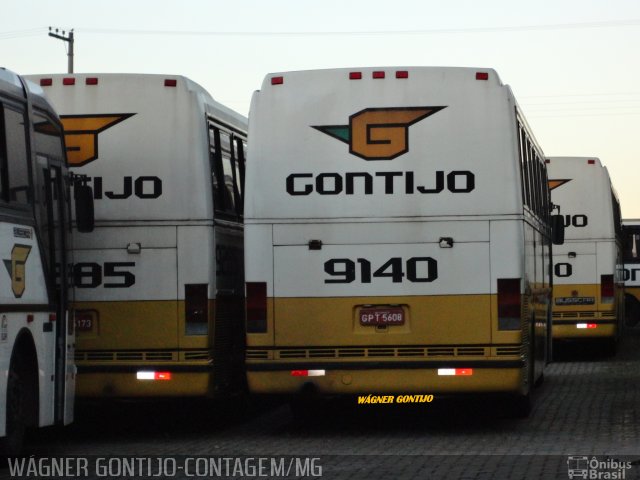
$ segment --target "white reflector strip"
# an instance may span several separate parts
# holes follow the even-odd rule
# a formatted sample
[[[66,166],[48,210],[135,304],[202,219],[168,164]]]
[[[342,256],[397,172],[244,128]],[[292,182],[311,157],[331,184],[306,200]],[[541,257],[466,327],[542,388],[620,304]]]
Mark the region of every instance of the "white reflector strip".
[[[308,370],[308,376],[325,376],[325,370]]]
[[[138,380],[171,380],[171,372],[141,371],[139,371],[135,374]]]
[[[459,368],[455,369],[449,368],[443,368],[438,370],[438,375],[445,376],[473,376],[473,368]]]

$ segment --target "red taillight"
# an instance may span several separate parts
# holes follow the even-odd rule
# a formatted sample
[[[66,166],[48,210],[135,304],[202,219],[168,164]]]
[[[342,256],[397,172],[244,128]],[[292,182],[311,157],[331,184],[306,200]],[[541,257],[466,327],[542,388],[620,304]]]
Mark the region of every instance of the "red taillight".
[[[167,87],[176,87],[177,85],[177,80],[175,79],[165,79],[164,82],[164,86]]]
[[[614,282],[613,275],[601,275],[601,303],[613,303],[614,299]]]
[[[155,380],[171,380],[171,373],[169,372],[155,372],[154,379]]]
[[[308,377],[321,376],[325,376],[326,372],[325,370],[292,370],[291,372],[291,376]]]
[[[385,72],[383,71],[374,71],[372,74],[372,78],[377,79],[384,79],[385,77]]]
[[[247,333],[267,333],[267,286],[266,282],[246,282],[246,311]]]
[[[88,85],[98,85],[98,78],[96,77],[87,77],[85,81],[85,84]]]
[[[362,79],[362,73],[360,72],[350,72],[349,75],[349,79],[352,80],[358,80]]]
[[[271,85],[280,85],[284,83],[284,78],[281,76],[271,77]]]
[[[50,313],[49,316],[49,322],[55,322],[57,319],[57,315],[54,313]]]
[[[407,79],[409,76],[409,72],[407,71],[396,71],[395,76],[398,79]]]
[[[521,280],[518,278],[514,279],[498,279],[498,330],[521,330],[521,293],[520,288]]]
[[[40,85],[43,86],[52,86],[52,78],[42,78],[44,79],[40,79]]]
[[[68,86],[75,85],[75,78],[71,77],[65,77],[67,78],[63,78],[63,85]]]
[[[476,77],[475,75],[476,80],[488,80],[489,76],[490,75],[486,72],[476,72]]]

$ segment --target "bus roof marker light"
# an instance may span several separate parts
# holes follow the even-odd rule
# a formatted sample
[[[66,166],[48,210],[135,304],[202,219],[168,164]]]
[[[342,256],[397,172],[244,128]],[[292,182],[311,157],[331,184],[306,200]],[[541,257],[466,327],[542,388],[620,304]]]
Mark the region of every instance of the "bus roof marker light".
[[[349,79],[352,80],[358,80],[362,79],[362,73],[360,72],[350,72],[349,75]]]
[[[597,162],[593,159],[588,159],[588,162],[586,162],[590,165],[595,165],[596,163]]]
[[[96,77],[87,77],[85,81],[85,84],[88,85],[98,85],[98,78]]]
[[[64,79],[63,77],[63,82],[62,82],[64,86],[70,86],[75,85],[75,78],[71,77],[65,77]]]
[[[52,78],[44,78],[40,79],[40,86],[52,86],[53,82]]]
[[[489,79],[489,75],[488,72],[476,72],[475,78],[477,79],[475,80],[485,80],[485,81]]]
[[[281,85],[284,83],[284,79],[283,76],[277,76],[275,77],[271,77],[271,85]]]
[[[396,71],[395,76],[398,79],[405,79],[409,78],[409,72],[405,70],[399,70],[401,71]]]
[[[372,74],[372,78],[375,79],[384,79],[385,77],[385,72],[383,71],[374,71]]]
[[[164,82],[164,86],[167,87],[176,87],[177,85],[177,80],[175,79],[165,79]]]

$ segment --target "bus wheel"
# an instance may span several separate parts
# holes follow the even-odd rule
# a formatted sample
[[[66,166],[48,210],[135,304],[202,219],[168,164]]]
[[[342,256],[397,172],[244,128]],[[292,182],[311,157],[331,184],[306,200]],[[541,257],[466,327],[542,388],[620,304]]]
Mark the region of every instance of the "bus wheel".
[[[616,337],[612,338],[608,338],[602,341],[601,346],[601,350],[604,355],[608,357],[613,357],[617,354],[618,343]]]
[[[629,294],[625,294],[625,320],[626,326],[632,327],[638,324],[640,320],[640,303],[634,296]]]
[[[532,410],[533,400],[533,393],[535,377],[535,332],[532,320],[531,325],[529,347],[528,352],[527,373],[527,378],[528,390],[526,394],[522,395],[517,395],[512,402],[512,413],[514,418],[527,418]]]
[[[517,418],[528,418],[531,412],[532,408],[532,394],[531,390],[525,395],[519,395],[515,397],[512,402],[511,407],[512,417]]]
[[[18,357],[14,363],[12,360],[7,383],[6,424],[6,436],[0,439],[0,455],[5,456],[15,456],[20,454],[22,447],[26,431],[26,420],[24,408],[26,404],[26,391],[24,387],[24,380],[21,375],[15,367],[15,364],[20,365],[21,359]]]

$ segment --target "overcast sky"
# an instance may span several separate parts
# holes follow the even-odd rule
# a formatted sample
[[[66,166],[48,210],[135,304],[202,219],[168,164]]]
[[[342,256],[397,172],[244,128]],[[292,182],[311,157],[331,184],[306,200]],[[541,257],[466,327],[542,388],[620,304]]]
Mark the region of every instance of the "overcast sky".
[[[461,66],[495,68],[503,81],[511,86],[542,148],[547,156],[597,156],[607,165],[620,198],[624,218],[640,218],[640,0],[449,0],[232,0],[110,0],[104,3],[85,0],[22,0],[3,3],[0,19],[0,65],[23,74],[67,72],[65,43],[47,36],[49,26],[75,31],[75,72],[118,72],[182,74],[201,84],[219,101],[247,116],[252,92],[260,87],[263,78],[268,72],[321,68],[377,66]]]

